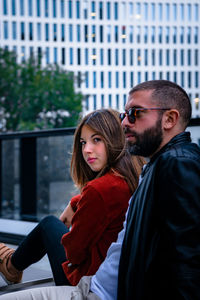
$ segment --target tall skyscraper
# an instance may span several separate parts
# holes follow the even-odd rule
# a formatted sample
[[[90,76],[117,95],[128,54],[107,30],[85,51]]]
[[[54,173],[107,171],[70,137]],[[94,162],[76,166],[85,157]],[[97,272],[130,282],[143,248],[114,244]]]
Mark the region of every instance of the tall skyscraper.
[[[57,63],[66,69],[74,72],[78,79],[77,86],[86,97],[82,107],[85,113],[101,107],[111,107],[122,111],[127,98],[127,94],[131,87],[145,80],[158,79],[167,79],[178,83],[187,91],[190,96],[193,109],[193,117],[200,117],[200,0],[179,0],[175,1],[157,0],[152,1],[142,0],[138,1],[118,0],[93,1],[89,0],[0,0],[0,47],[6,47],[17,52],[19,62],[27,58],[33,53],[43,55],[42,64]]]

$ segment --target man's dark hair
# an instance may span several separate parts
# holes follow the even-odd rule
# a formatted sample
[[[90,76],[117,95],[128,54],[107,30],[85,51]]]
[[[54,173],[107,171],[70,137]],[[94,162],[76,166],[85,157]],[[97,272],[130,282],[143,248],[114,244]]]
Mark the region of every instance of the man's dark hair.
[[[147,81],[139,84],[130,90],[129,95],[133,94],[137,91],[148,90],[153,90],[152,95],[152,101],[155,102],[158,107],[165,108],[167,107],[177,109],[179,112],[184,126],[187,127],[191,117],[191,112],[192,110],[190,100],[185,90],[178,85],[172,82],[165,80],[150,80],[152,81]]]

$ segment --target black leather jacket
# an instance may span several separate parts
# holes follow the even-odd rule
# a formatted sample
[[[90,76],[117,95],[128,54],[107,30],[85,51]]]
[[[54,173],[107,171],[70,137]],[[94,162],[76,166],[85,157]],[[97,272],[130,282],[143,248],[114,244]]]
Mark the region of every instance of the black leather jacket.
[[[176,136],[154,156],[147,165],[143,179],[133,196],[127,219],[127,227],[122,248],[119,270],[118,295],[118,300],[135,300],[144,299],[161,300],[180,299],[195,300],[200,299],[200,148],[195,144],[191,143],[190,135],[187,131]]]

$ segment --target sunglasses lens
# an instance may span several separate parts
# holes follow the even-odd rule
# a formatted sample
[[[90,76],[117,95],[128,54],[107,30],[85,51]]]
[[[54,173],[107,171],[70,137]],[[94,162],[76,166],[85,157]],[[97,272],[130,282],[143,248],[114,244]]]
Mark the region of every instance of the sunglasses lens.
[[[128,118],[129,122],[133,124],[134,122],[135,124],[135,109],[130,109],[128,112]]]
[[[121,123],[123,121],[125,117],[125,113],[120,113],[119,116]]]

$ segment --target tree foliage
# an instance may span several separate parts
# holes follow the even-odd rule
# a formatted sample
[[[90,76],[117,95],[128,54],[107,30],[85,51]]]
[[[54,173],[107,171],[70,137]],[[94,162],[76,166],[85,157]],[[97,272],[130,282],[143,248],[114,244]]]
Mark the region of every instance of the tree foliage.
[[[71,127],[76,126],[82,107],[82,103],[83,97],[81,93],[76,93],[74,87],[74,81],[75,79],[73,73],[62,69],[57,65],[49,65],[43,69],[39,60],[33,57],[21,64],[17,64],[15,54],[4,49],[0,49],[0,131],[28,130],[52,128]]]

